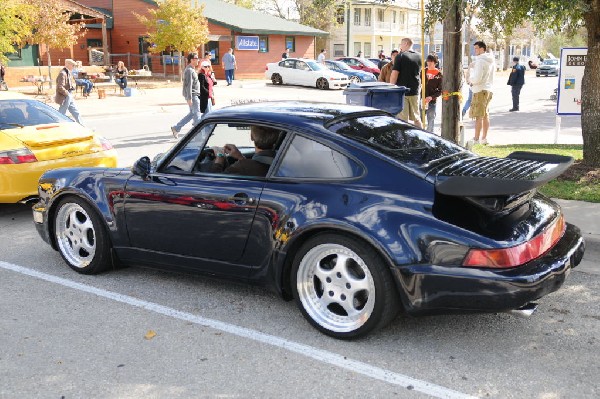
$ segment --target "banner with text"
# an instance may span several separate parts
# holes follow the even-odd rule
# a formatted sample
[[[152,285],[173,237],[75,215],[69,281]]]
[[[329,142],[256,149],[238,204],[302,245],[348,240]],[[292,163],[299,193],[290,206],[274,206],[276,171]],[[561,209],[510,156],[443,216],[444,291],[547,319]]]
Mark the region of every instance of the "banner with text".
[[[561,52],[559,81],[557,108],[556,115],[581,115],[581,86],[587,54],[587,48],[562,48]]]
[[[236,36],[236,49],[239,50],[253,50],[258,51],[259,49],[259,37],[257,36]]]

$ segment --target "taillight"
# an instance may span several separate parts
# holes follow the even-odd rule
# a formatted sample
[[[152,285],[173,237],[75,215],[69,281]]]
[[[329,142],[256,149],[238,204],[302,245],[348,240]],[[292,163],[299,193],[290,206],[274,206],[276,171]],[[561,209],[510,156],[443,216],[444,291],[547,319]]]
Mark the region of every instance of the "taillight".
[[[561,216],[550,226],[546,230],[527,242],[513,247],[501,249],[471,249],[467,254],[463,262],[463,266],[472,267],[500,268],[508,268],[522,265],[542,255],[555,245],[564,233],[566,226],[563,215],[559,215]]]
[[[4,151],[0,152],[0,164],[14,164],[29,163],[38,162],[35,156],[30,150],[26,148],[21,148],[23,149]]]

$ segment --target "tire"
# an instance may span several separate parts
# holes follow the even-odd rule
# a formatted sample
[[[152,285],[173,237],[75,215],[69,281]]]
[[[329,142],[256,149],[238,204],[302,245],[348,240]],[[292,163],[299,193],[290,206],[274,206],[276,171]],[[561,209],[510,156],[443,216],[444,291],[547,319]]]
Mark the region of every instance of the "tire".
[[[105,226],[95,210],[82,199],[75,197],[67,197],[59,202],[53,221],[54,232],[58,249],[62,257],[71,268],[81,274],[96,274],[107,270],[111,265],[111,244]]]
[[[360,83],[361,81],[361,79],[357,76],[352,76],[349,79],[351,84],[352,83]]]
[[[291,272],[292,291],[297,305],[310,324],[322,333],[338,339],[348,339],[361,337],[388,324],[396,316],[400,306],[400,301],[390,271],[374,249],[362,241],[346,236],[329,233],[323,233],[309,239],[295,255]]]
[[[329,89],[329,85],[328,81],[324,78],[319,78],[316,82],[316,86],[318,89],[325,90]]]
[[[281,85],[283,84],[282,77],[278,74],[273,74],[271,80],[273,85]]]

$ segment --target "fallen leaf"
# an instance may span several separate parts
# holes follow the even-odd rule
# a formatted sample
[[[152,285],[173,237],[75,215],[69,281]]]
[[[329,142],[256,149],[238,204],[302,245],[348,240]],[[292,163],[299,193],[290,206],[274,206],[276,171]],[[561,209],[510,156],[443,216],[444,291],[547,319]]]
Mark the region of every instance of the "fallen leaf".
[[[149,330],[144,337],[146,340],[150,340],[156,336],[156,332],[152,330]]]

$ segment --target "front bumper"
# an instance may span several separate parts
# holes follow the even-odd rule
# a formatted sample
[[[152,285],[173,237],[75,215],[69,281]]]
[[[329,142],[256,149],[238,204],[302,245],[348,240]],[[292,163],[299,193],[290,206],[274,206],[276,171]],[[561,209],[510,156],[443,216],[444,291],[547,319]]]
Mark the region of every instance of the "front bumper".
[[[536,76],[558,76],[558,71],[556,70],[538,70],[540,69],[536,70]]]
[[[560,288],[573,267],[579,265],[585,250],[585,243],[578,228],[568,223],[565,233],[553,248],[541,257],[521,266],[509,269],[498,270],[428,265],[416,265],[398,268],[395,275],[403,292],[402,299],[407,313],[418,314],[462,312],[492,312],[516,309],[528,303],[544,296]]]

